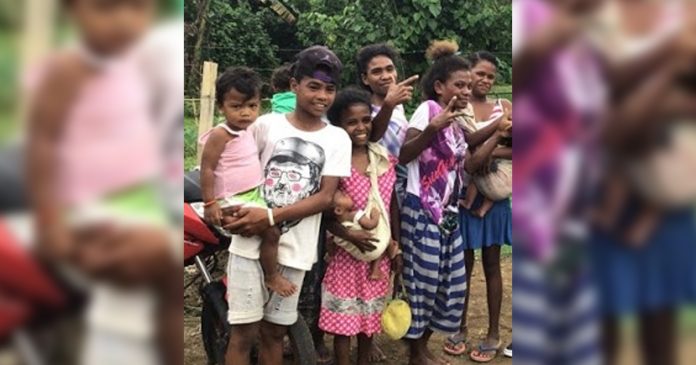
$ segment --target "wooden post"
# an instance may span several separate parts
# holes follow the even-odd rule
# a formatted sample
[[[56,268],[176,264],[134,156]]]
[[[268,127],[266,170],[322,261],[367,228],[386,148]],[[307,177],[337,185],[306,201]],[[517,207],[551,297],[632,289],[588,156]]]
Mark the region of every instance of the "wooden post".
[[[200,91],[200,113],[198,123],[198,137],[214,126],[213,125],[215,110],[215,84],[217,77],[217,70],[218,66],[217,63],[205,61],[203,68],[203,73]],[[200,164],[203,148],[203,146],[199,144],[197,150],[197,158]]]
[[[53,45],[55,32],[57,7],[56,6],[56,0],[25,0],[23,7],[23,15],[24,21],[22,38],[21,59],[20,73],[26,74],[27,68],[33,66],[40,60],[47,55]],[[15,112],[21,123],[25,123],[27,114],[28,104],[26,99],[22,98]]]
[[[24,25],[23,60],[25,65],[29,62],[35,62],[47,53],[53,42],[56,14],[56,0],[26,0],[24,7]]]

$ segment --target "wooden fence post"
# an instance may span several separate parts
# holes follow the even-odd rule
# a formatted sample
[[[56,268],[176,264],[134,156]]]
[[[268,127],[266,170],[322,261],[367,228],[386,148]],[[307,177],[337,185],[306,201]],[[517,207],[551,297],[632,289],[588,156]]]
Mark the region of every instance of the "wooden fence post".
[[[23,20],[24,18],[21,53],[21,65],[19,73],[26,73],[28,67],[32,66],[49,52],[54,41],[55,28],[57,10],[56,5],[56,0],[26,0],[23,6]],[[22,124],[26,122],[27,110],[29,106],[26,98],[21,99],[15,112]]]
[[[198,123],[198,137],[214,126],[213,125],[215,110],[215,84],[217,77],[217,70],[218,66],[217,63],[205,61],[203,68],[203,74],[200,91],[200,113]],[[203,149],[203,145],[197,144],[197,158],[200,164]]]

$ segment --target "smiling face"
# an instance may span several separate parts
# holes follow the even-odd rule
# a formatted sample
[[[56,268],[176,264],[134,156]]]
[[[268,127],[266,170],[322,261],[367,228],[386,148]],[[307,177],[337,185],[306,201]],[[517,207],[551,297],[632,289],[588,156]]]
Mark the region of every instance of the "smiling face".
[[[254,122],[257,118],[260,106],[260,96],[256,95],[249,99],[247,95],[241,93],[234,88],[231,88],[225,95],[223,103],[220,107],[220,111],[225,117],[227,125],[236,130],[244,130]]]
[[[458,109],[463,109],[467,107],[472,91],[472,76],[470,70],[460,70],[451,74],[447,81],[443,83],[439,81],[435,82],[434,88],[439,97],[439,102],[446,105],[450,101],[452,97],[456,96],[457,100],[454,106]]]
[[[480,97],[484,97],[488,94],[495,83],[497,70],[495,65],[486,60],[480,60],[473,68],[471,72],[473,79],[473,87],[472,92],[474,96]]]
[[[360,147],[366,146],[371,133],[372,123],[371,111],[369,106],[362,103],[349,105],[341,114],[340,121],[340,127],[346,131],[351,139],[353,146]]]
[[[389,57],[382,55],[378,55],[370,60],[367,66],[366,73],[361,74],[362,82],[371,89],[373,93],[382,97],[386,96],[388,90],[390,85],[396,82],[397,78],[397,72],[393,62]]]
[[[321,80],[306,76],[298,83],[296,79],[291,79],[291,89],[296,94],[297,100],[297,108],[302,110],[315,117],[320,118],[324,115],[333,102],[336,95],[336,85],[332,83],[327,83]]]

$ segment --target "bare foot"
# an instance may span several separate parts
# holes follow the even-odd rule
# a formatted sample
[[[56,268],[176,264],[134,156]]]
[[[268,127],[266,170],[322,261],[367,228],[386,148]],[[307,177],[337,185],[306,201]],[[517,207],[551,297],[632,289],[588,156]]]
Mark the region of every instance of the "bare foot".
[[[377,346],[376,341],[372,341],[372,343],[371,347],[369,351],[368,358],[371,363],[375,363],[382,362],[386,361],[387,357],[386,356],[381,349]]]
[[[273,276],[266,279],[265,284],[269,291],[275,292],[284,297],[288,297],[294,294],[297,290],[296,286],[281,275],[277,274]]]

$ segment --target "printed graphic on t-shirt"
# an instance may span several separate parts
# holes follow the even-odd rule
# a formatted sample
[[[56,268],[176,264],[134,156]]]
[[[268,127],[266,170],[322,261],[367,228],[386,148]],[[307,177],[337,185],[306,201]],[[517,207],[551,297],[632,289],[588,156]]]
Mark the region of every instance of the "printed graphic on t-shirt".
[[[264,170],[265,182],[263,187],[264,197],[269,206],[273,208],[291,205],[316,193],[320,189],[321,175],[325,161],[325,154],[323,148],[316,144],[296,137],[280,139],[274,146],[274,150]],[[299,221],[286,222],[283,227],[288,228],[295,226]]]

